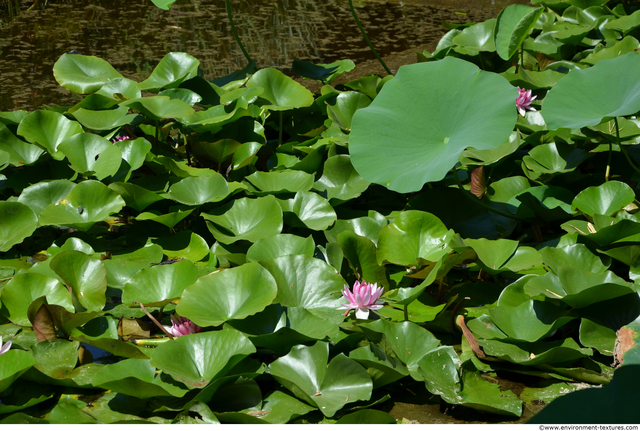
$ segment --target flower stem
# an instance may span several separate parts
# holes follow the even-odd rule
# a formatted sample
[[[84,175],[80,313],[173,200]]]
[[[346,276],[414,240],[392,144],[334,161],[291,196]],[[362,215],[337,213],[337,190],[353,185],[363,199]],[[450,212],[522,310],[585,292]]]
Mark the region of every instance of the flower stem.
[[[409,321],[408,310],[408,304],[407,304],[405,305],[404,306],[404,319],[405,321]]]
[[[225,0],[227,14],[230,24],[233,35],[247,61],[251,64],[253,61],[246,50],[239,37],[234,23],[231,8],[231,4],[230,0]]]
[[[353,5],[353,0],[349,0],[349,4],[351,12],[358,27],[363,37],[369,46],[375,56],[380,63],[389,75],[392,75],[392,73],[380,56],[374,47],[367,35],[358,18]]]
[[[149,313],[141,302],[137,301],[134,302],[137,302],[142,309],[149,318],[171,339],[175,337],[167,331],[164,327],[164,326],[159,323],[155,318],[154,316]]]

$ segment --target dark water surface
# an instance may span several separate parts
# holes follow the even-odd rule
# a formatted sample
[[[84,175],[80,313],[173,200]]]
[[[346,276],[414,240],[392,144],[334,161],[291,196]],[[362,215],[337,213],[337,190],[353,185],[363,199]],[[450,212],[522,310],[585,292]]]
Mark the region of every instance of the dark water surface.
[[[199,59],[207,79],[214,79],[245,67],[246,61],[233,38],[226,14],[224,0],[179,0],[168,12],[157,8],[148,0],[49,0],[47,4],[42,0],[28,11],[34,0],[0,0],[0,110],[39,109],[44,104],[74,104],[79,98],[58,85],[52,74],[53,64],[62,54],[73,50],[105,59],[127,78],[143,81],[162,57],[170,51],[186,52]],[[286,71],[294,59],[328,62],[348,58],[357,62],[374,58],[360,34],[350,13],[347,0],[234,0],[232,4],[235,22],[244,44],[259,67],[274,66]],[[446,31],[441,25],[443,21],[455,23],[478,22],[497,16],[498,12],[509,3],[529,4],[527,0],[431,0],[387,1],[368,0],[357,3],[357,14],[375,45],[382,56],[429,44],[434,45]]]

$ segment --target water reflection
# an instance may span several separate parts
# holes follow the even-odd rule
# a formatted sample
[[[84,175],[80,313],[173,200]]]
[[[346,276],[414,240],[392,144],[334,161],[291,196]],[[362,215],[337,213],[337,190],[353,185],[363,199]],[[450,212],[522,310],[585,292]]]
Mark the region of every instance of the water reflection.
[[[144,80],[163,55],[171,51],[187,52],[200,60],[206,77],[210,79],[227,74],[244,66],[245,60],[232,37],[225,10],[224,0],[179,0],[169,12],[158,9],[148,0],[91,0],[53,1],[27,10],[34,0],[2,0],[0,23],[0,110],[36,109],[45,104],[71,104],[78,99],[57,85],[52,74],[52,66],[61,54],[73,50],[105,59],[126,77],[139,81]],[[356,62],[373,58],[350,15],[347,0],[234,0],[233,6],[236,25],[247,49],[260,67],[272,66],[289,68],[293,59],[327,62],[348,57]],[[369,0],[359,2],[358,14],[379,52],[384,55],[436,42],[445,32],[441,25],[442,21],[458,23],[480,21],[495,16],[505,4],[529,1],[483,0],[414,0],[385,2]]]

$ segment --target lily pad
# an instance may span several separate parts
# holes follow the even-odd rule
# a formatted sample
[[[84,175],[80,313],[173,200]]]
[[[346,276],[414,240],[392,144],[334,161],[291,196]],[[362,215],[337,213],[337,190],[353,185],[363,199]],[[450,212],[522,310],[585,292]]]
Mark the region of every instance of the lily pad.
[[[216,272],[199,279],[184,290],[176,311],[181,315],[187,317],[200,326],[218,326],[228,320],[245,318],[263,310],[276,298],[277,290],[276,282],[269,272],[257,263],[253,262],[242,265],[238,267]]]
[[[283,225],[282,218],[282,210],[275,197],[271,196],[254,199],[244,198],[235,200],[230,207],[226,207],[228,210],[220,215],[202,213],[203,218],[207,221],[207,226],[216,239],[226,244],[231,244],[240,240],[247,240],[253,242],[263,238],[275,235],[280,233]]]
[[[450,230],[435,216],[429,213],[411,210],[402,212],[392,223],[381,230],[379,236],[377,257],[379,264],[390,263],[407,266],[437,261],[452,250],[447,246],[453,236],[454,232]]]
[[[640,108],[640,79],[633,71],[640,66],[640,57],[634,53],[630,53],[611,60],[602,60],[590,68],[582,70],[573,70],[564,78],[547,94],[542,112],[546,123],[551,130],[562,128],[576,128],[597,125],[606,118],[635,114]],[[612,84],[605,86],[598,85],[605,80]],[[593,91],[583,92],[583,88],[589,88]]]
[[[273,68],[266,68],[255,73],[246,84],[247,88],[260,87],[265,89],[261,97],[270,103],[262,107],[274,111],[280,111],[311,106],[314,100],[312,93],[300,84],[295,81],[278,70]]]
[[[111,79],[119,78],[123,77],[106,61],[98,57],[64,53],[56,62],[53,67],[53,73],[56,80],[60,85],[68,90],[78,94],[88,94],[96,92],[106,83]]]
[[[270,372],[279,382],[296,396],[302,399],[311,405],[317,406],[326,417],[331,417],[347,403],[362,400],[367,400],[371,397],[372,385],[371,380],[365,369],[355,361],[341,354],[335,357],[329,362],[329,351],[327,343],[317,342],[314,346],[308,347],[301,345],[294,347],[289,354],[276,360],[270,364]]]
[[[232,329],[227,329],[222,331],[208,332],[178,337],[173,340],[163,343],[154,350],[151,357],[151,365],[162,370],[192,388],[201,388],[217,377],[222,375],[245,357],[256,352],[255,348],[245,336]]]
[[[122,296],[122,302],[126,304],[133,304],[137,301],[141,302],[146,305],[164,305],[172,300],[180,297],[186,287],[196,282],[198,275],[197,269],[191,261],[187,260],[182,260],[171,264],[157,265],[142,269],[134,274],[126,284]]]
[[[448,57],[440,61],[402,66],[394,79],[387,83],[370,106],[357,111],[353,118],[349,149],[353,166],[366,180],[377,183],[399,192],[410,192],[420,190],[425,182],[440,181],[455,164],[463,150],[471,143],[477,150],[487,150],[497,147],[509,138],[514,127],[517,115],[513,106],[518,92],[503,78],[478,69],[475,65],[453,57]]]
[[[21,243],[24,239],[28,237],[35,231],[38,226],[38,219],[36,215],[28,206],[19,202],[0,202],[0,217],[2,221],[0,224],[0,252],[8,251],[13,245]]]

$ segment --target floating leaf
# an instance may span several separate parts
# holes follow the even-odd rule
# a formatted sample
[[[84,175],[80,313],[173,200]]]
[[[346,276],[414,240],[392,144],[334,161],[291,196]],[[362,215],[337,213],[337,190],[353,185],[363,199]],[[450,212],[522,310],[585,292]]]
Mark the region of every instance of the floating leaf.
[[[312,93],[300,84],[295,81],[278,70],[273,68],[265,68],[255,73],[246,84],[247,88],[260,87],[265,89],[261,97],[271,103],[263,107],[273,111],[280,111],[311,106],[314,100]]]
[[[122,159],[121,151],[106,139],[94,134],[88,133],[79,133],[63,141],[58,148],[68,159],[71,163],[71,167],[78,172],[87,175],[95,176],[99,181],[118,172]]]
[[[517,117],[514,107],[517,91],[503,78],[478,69],[475,65],[452,57],[448,57],[440,61],[415,64],[401,67],[396,77],[385,85],[370,107],[358,110],[354,116],[350,135],[349,150],[354,168],[367,180],[383,185],[394,191],[405,192],[417,191],[427,182],[441,180],[455,164],[463,150],[472,143],[477,150],[487,150],[497,147],[509,138]]]
[[[62,154],[57,153],[58,145],[67,138],[79,133],[83,132],[82,126],[77,122],[69,120],[61,114],[53,111],[40,111],[33,112],[24,118],[20,123],[17,130],[18,134],[25,137],[30,143],[36,143],[44,148],[55,158],[59,160],[63,158]]]
[[[572,203],[572,209],[578,209],[584,213],[592,217],[596,214],[611,216],[635,200],[635,192],[627,184],[616,181],[608,181],[596,187],[590,187],[584,190],[577,195]]]
[[[314,254],[315,245],[312,237],[303,238],[295,235],[287,234],[279,234],[271,237],[264,238],[257,241],[249,248],[246,255],[248,261],[253,261],[268,260],[283,256],[300,254],[304,254],[312,258]]]
[[[289,213],[293,213],[302,224],[302,227],[306,227],[313,230],[320,231],[324,230],[335,222],[337,218],[335,211],[328,201],[317,194],[312,192],[301,191],[296,194],[295,198],[284,201],[280,200],[278,201],[281,206],[285,216]],[[290,223],[295,226],[301,226],[297,220]]]
[[[246,240],[254,242],[262,238],[272,236],[280,233],[282,229],[282,210],[272,195],[266,197],[254,199],[244,198],[235,200],[230,208],[224,213],[220,215],[202,213],[203,218],[207,221],[207,226],[216,239],[229,245],[240,240]]]
[[[314,190],[322,192],[326,192],[326,198],[329,200],[334,199],[344,201],[356,198],[362,194],[369,186],[370,182],[361,177],[355,170],[351,163],[350,156],[346,155],[338,155],[327,158],[325,162],[322,176],[314,185]]]
[[[495,33],[495,44],[497,52],[503,60],[508,60],[516,53],[544,10],[542,7],[534,8],[525,5],[515,4],[506,7],[499,13],[496,24]]]
[[[68,225],[76,226],[81,229],[85,229],[98,222],[105,220],[109,215],[122,209],[125,205],[124,200],[115,192],[103,184],[97,181],[84,181],[74,187],[71,191],[65,198],[50,204],[42,210],[39,221],[41,225]]]
[[[371,397],[372,383],[370,377],[362,366],[341,354],[328,361],[329,350],[327,343],[317,342],[314,346],[308,347],[301,345],[294,347],[289,354],[276,360],[270,364],[270,373],[284,386],[295,395],[310,404],[317,406],[325,416],[331,417],[347,403],[362,400],[367,400]]]
[[[162,88],[176,88],[184,81],[189,79],[195,76],[200,62],[189,54],[178,52],[171,52],[166,55],[153,70],[149,78],[137,84],[138,90],[157,91]],[[185,114],[178,117],[186,116]]]
[[[105,294],[107,286],[106,275],[106,268],[100,260],[90,257],[83,253],[78,251],[66,251],[58,254],[51,261],[50,266],[62,279],[71,288],[75,306],[78,311],[101,311],[105,304]],[[78,302],[82,307],[78,307]]]
[[[229,190],[229,186],[223,176],[213,171],[210,176],[189,177],[181,180],[171,186],[168,193],[171,198],[185,205],[200,205],[206,202],[218,200],[226,196]]]
[[[564,78],[546,95],[542,112],[546,123],[551,130],[562,128],[577,128],[596,125],[600,123],[606,118],[629,115],[633,114],[640,110],[640,79],[633,71],[640,66],[640,57],[635,53],[630,53],[611,60],[603,60],[590,68],[582,70],[573,70]],[[599,85],[604,80],[610,84],[605,86]],[[594,91],[587,92],[581,91],[585,88],[590,88]]]
[[[386,262],[401,265],[408,266],[430,262],[435,262],[450,251],[448,244],[454,234],[453,230],[448,230],[444,224],[434,215],[420,211],[405,211],[398,216],[395,221],[381,230],[379,237],[377,258],[380,265]]]
[[[69,292],[58,280],[39,273],[23,273],[15,276],[5,285],[1,293],[1,299],[4,306],[9,311],[9,318],[13,323],[23,326],[28,326],[31,324],[28,318],[27,313],[30,304],[36,299],[46,295],[48,304],[57,304],[62,306],[66,309],[71,312],[75,311],[71,299]]]
[[[30,236],[38,226],[38,219],[36,215],[28,206],[19,202],[0,202],[0,230],[0,252],[8,251],[13,245],[21,243],[24,239]]]
[[[201,388],[217,377],[222,375],[245,357],[256,352],[255,348],[245,336],[232,329],[227,329],[220,331],[201,333],[178,337],[173,340],[163,343],[154,350],[151,357],[151,365],[162,370],[192,388]]]
[[[198,272],[196,266],[190,261],[184,260],[169,264],[161,265],[156,265],[149,268],[145,268],[135,273],[126,284],[122,296],[122,302],[125,304],[132,304],[138,301],[146,304],[160,306],[167,304],[169,301],[180,297],[186,287],[194,283],[198,277]]]
[[[269,272],[257,263],[248,263],[238,267],[224,270],[202,277],[185,289],[176,311],[181,315],[187,317],[200,326],[218,326],[228,320],[241,319],[261,311],[275,299],[277,291],[276,282]]]
[[[111,79],[122,78],[122,75],[115,70],[107,61],[96,57],[64,53],[56,62],[53,67],[53,73],[56,80],[60,85],[68,90],[78,94],[90,94],[96,92],[106,83]]]

